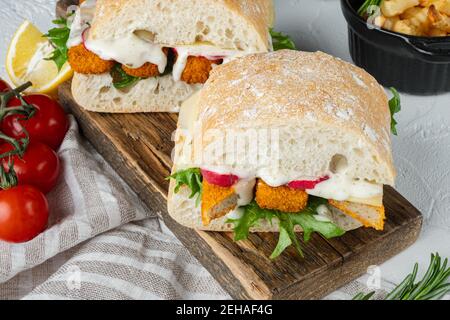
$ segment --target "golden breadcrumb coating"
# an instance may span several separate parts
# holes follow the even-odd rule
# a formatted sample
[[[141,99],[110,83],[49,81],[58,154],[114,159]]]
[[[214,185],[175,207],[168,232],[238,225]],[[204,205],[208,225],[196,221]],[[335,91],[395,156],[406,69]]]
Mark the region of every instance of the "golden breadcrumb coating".
[[[131,76],[136,77],[145,78],[156,77],[160,75],[157,65],[150,63],[145,63],[142,67],[136,68],[130,68],[125,65],[121,65],[124,72]]]
[[[363,204],[354,203],[346,201],[341,201],[329,200],[330,205],[338,209],[347,215],[362,223],[366,227],[371,227],[375,229],[380,231],[384,230],[384,224],[386,219],[384,206],[374,206]]]
[[[237,196],[234,191],[233,187],[226,188],[210,184],[204,179],[203,182],[202,200],[201,207],[202,217],[202,221],[205,226],[209,225],[212,220],[225,216],[228,213],[236,208],[237,204]]]
[[[217,65],[222,63],[222,60],[209,60],[204,57],[198,57],[190,56],[188,58],[186,66],[181,76],[181,80],[189,84],[204,84],[208,79],[213,65]]]
[[[98,56],[92,52],[86,49],[83,44],[69,48],[68,55],[68,60],[71,67],[75,72],[82,74],[101,74],[109,72],[113,67],[115,63],[114,61],[103,60]]]
[[[131,76],[143,78],[147,78],[156,77],[160,75],[157,64],[153,64],[148,62],[142,66],[138,68],[131,68],[125,65],[121,65],[124,72]],[[167,57],[169,52],[169,48],[163,48],[163,51]]]
[[[259,206],[263,209],[268,209],[291,213],[297,213],[303,210],[307,205],[308,199],[308,195],[305,191],[293,189],[286,186],[275,187],[271,187],[262,180],[258,179],[256,190],[256,201]]]

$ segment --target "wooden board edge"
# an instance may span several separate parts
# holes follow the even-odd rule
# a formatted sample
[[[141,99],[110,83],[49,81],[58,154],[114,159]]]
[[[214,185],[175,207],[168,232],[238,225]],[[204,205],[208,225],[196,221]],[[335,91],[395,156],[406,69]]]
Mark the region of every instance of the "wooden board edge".
[[[299,288],[306,286],[315,288],[315,290],[300,295],[301,299],[318,299],[323,298],[366,273],[368,266],[374,265],[378,266],[382,264],[409,247],[417,241],[422,229],[422,216],[403,226],[399,229],[378,241],[366,245],[363,250],[354,253],[344,260],[340,266],[334,266],[330,265],[328,270],[309,279],[300,285],[295,284],[279,293],[274,295],[274,299],[298,299],[299,295],[298,292]]]
[[[389,234],[380,241],[373,242],[364,246],[364,250],[355,251],[349,258],[343,258],[334,264],[329,264],[327,270],[319,273],[303,281],[294,283],[278,291],[271,291],[261,279],[257,276],[253,277],[247,275],[254,275],[253,270],[249,270],[240,260],[219,244],[206,232],[200,232],[200,236],[204,239],[215,253],[222,259],[227,259],[229,268],[240,281],[241,283],[245,283],[244,288],[251,299],[259,300],[268,299],[280,300],[291,299],[319,299],[324,297],[361,276],[367,272],[367,267],[373,265],[380,265],[410,246],[417,240],[420,234],[422,226],[422,217],[418,216],[417,218],[397,229],[395,233]],[[314,288],[314,290],[305,291],[305,288]]]

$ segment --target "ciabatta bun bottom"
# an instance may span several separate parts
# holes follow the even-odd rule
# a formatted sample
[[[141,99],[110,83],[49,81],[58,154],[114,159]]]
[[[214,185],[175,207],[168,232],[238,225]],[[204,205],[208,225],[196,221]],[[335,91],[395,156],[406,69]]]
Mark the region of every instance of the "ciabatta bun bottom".
[[[172,179],[170,184],[168,200],[168,211],[171,217],[180,224],[186,227],[198,230],[209,231],[228,232],[232,232],[234,225],[226,222],[228,218],[226,217],[214,220],[206,227],[202,224],[200,206],[196,204],[196,199],[189,199],[190,191],[187,187],[182,187],[177,195],[174,193],[175,181]],[[342,229],[348,231],[360,228],[362,224],[354,219],[346,215],[334,208],[331,208],[331,220]],[[279,232],[278,225],[274,219],[273,224],[271,224],[267,221],[261,221],[258,226],[250,230],[252,232]],[[296,232],[302,232],[301,228],[296,227]]]
[[[112,78],[110,74],[94,75],[85,75],[76,73],[72,81],[72,94],[75,100],[80,106],[89,111],[108,113],[128,113],[151,112],[169,112],[173,113],[178,112],[183,101],[189,97],[201,87],[200,85],[190,85],[184,82],[174,82],[172,75],[168,75],[160,77],[142,80],[129,89],[121,90],[116,89],[112,83]]]

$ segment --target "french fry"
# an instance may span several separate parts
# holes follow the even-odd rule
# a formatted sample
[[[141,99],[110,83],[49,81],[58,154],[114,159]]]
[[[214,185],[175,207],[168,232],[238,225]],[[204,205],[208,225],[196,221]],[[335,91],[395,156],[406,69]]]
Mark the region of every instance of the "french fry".
[[[396,16],[392,17],[386,18],[385,23],[384,21],[383,28],[384,28],[388,30],[393,30],[395,24],[400,20],[399,16]]]
[[[418,33],[417,35],[426,35],[428,32],[431,23],[428,17],[428,8],[414,7],[408,9],[401,15],[401,19],[404,20],[408,20],[409,22],[408,23],[416,28]]]
[[[394,24],[394,26],[392,30],[396,32],[408,35],[419,35],[419,30],[408,20],[399,20],[398,22]]]
[[[409,35],[420,36],[433,36],[431,37],[448,36],[450,33],[450,0],[384,0],[381,4],[381,8],[382,16],[376,18],[374,24],[385,29]]]
[[[428,7],[427,8],[434,4],[436,5],[437,4],[443,1],[441,0],[419,0],[419,2],[420,6],[424,7]]]
[[[440,12],[446,14],[448,16],[450,16],[450,1],[448,0],[441,0],[440,3],[437,4],[437,7]]]
[[[419,0],[384,0],[381,5],[381,10],[382,14],[386,17],[393,17],[399,15],[403,13],[408,9],[412,7],[417,6],[420,4]]]
[[[438,29],[434,28],[431,28],[428,33],[429,36],[434,37],[444,37],[448,35],[445,31]]]
[[[439,29],[446,32],[446,33],[450,33],[450,17],[446,15],[439,12],[435,6],[436,5],[431,5],[429,8],[428,13],[428,17],[430,21],[433,28],[438,29]]]
[[[448,0],[420,0],[420,5],[423,7],[429,7],[432,5],[434,5],[440,12],[450,16],[450,1]]]

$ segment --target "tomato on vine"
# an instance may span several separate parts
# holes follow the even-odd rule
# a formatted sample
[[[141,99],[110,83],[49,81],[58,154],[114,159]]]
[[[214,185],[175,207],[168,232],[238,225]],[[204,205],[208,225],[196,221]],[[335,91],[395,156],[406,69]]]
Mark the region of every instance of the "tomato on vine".
[[[8,189],[0,191],[0,239],[8,242],[17,243],[26,242],[34,238],[45,230],[48,222],[49,212],[48,203],[44,195],[36,187],[25,185],[12,187]]]
[[[6,82],[1,79],[0,80],[0,93],[5,92],[11,91],[11,87]]]
[[[26,132],[22,129],[25,129],[28,133],[30,141],[45,143],[55,151],[59,148],[67,132],[69,125],[67,117],[62,107],[56,101],[45,95],[36,94],[24,96],[23,100],[28,104],[35,108],[33,116],[29,119],[24,115],[20,114],[8,115],[4,118],[1,124],[1,131],[11,137],[18,139],[22,139],[26,137]],[[22,100],[16,97],[12,99],[8,102],[8,108],[14,108],[22,105]]]
[[[51,191],[56,185],[60,170],[60,162],[58,156],[51,148],[44,144],[39,142],[31,142],[26,149],[26,150],[22,157],[18,155],[1,159],[5,170],[8,170],[9,163],[12,162],[17,176],[19,185],[30,185],[34,186],[40,190],[45,194]],[[15,149],[12,145],[6,143],[0,146],[0,155],[5,154]]]
[[[42,113],[40,106],[36,106],[33,99],[26,100],[20,93],[32,85],[30,82],[11,90],[0,80],[0,120],[2,124],[6,118],[17,118],[18,123],[27,126],[36,113],[40,114],[39,121],[34,122],[32,127],[35,141],[30,142],[28,133],[25,127],[21,130],[20,135],[14,136],[0,132],[0,138],[3,142],[0,147],[0,240],[17,243],[29,241],[44,231],[48,223],[49,211],[47,200],[43,192],[47,192],[54,187],[60,168],[59,159],[53,150],[48,146],[40,142],[38,138],[43,129],[47,129],[50,134],[57,134],[55,130],[49,130],[62,125],[53,123],[56,118],[48,116],[49,111],[58,107],[50,106]],[[67,120],[64,115],[63,127],[68,127]],[[55,141],[54,135],[50,141]],[[46,108],[50,103],[41,108]]]

